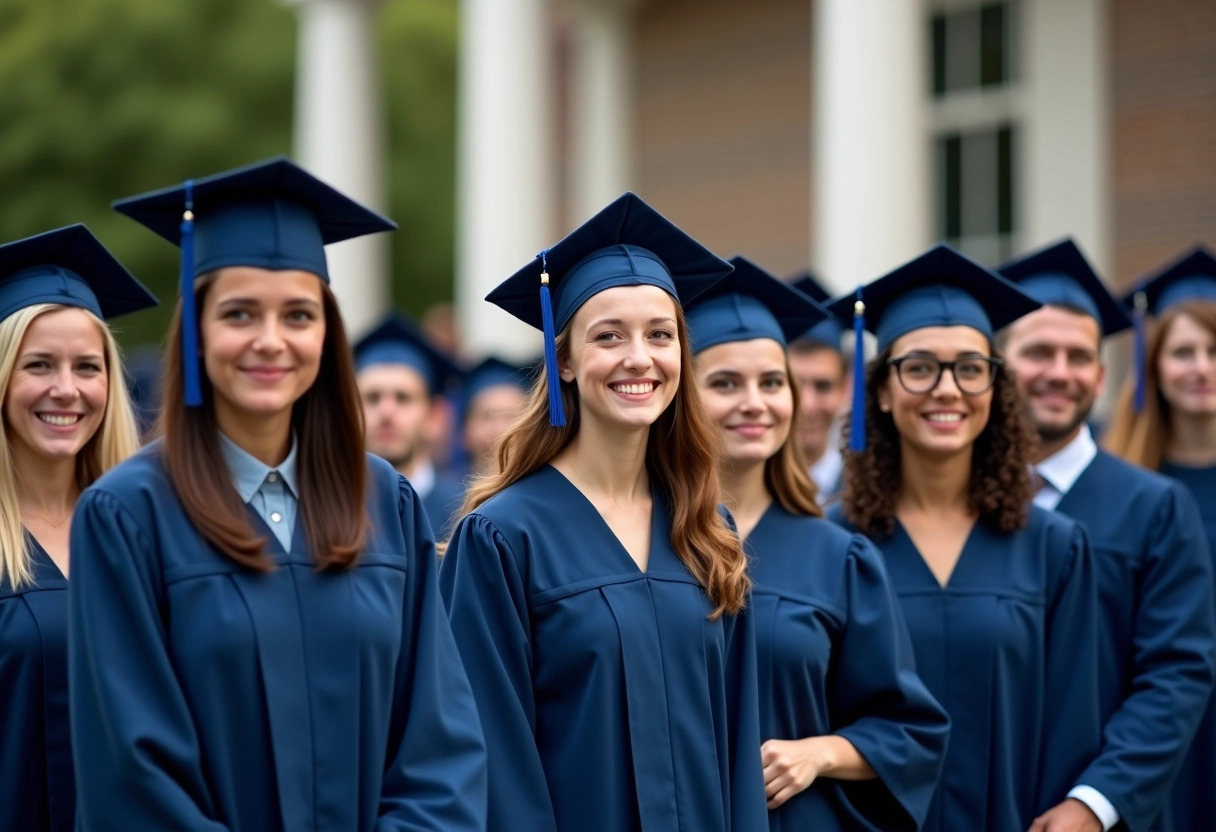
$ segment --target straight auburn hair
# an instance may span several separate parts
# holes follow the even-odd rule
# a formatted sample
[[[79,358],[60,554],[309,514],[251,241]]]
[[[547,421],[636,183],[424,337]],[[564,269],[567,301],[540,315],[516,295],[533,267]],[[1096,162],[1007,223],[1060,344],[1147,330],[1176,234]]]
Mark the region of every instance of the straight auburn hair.
[[[681,355],[681,381],[672,402],[649,429],[645,462],[652,481],[671,506],[672,516],[670,541],[680,560],[704,589],[714,607],[711,619],[743,610],[751,583],[746,571],[747,562],[739,538],[728,527],[719,512],[720,488],[717,433],[696,391],[685,321],[681,307],[675,302],[675,320]],[[522,414],[497,443],[497,469],[473,480],[458,515],[462,518],[498,493],[547,464],[569,445],[578,432],[580,420],[579,395],[574,382],[560,381],[566,425],[556,429],[548,423],[547,374],[542,368],[532,387]],[[569,325],[555,339],[559,361],[568,360],[570,353]]]
[[[297,446],[300,517],[316,568],[351,568],[356,564],[370,526],[364,502],[368,487],[368,468],[363,443],[363,414],[355,379],[353,355],[335,299],[329,287],[319,280],[326,328],[320,368],[314,383],[293,405],[291,422]],[[181,302],[179,297],[169,328],[162,389],[163,398],[158,432],[161,437],[160,451],[169,479],[188,518],[208,542],[236,563],[264,573],[274,569],[274,561],[265,553],[266,538],[256,533],[223,458],[214,408],[214,387],[201,366],[202,406],[185,407],[181,339]],[[195,283],[195,313],[201,318],[206,298],[221,270],[201,276]]]
[[[34,320],[45,313],[76,309],[89,317],[97,327],[102,339],[107,376],[107,401],[98,429],[76,456],[76,481],[81,489],[87,488],[108,470],[136,452],[139,448],[138,427],[125,382],[120,350],[108,325],[87,310],[56,304],[36,304],[19,310],[0,322],[0,404],[7,400],[8,388],[26,332]],[[15,589],[31,583],[33,579],[26,531],[21,520],[18,497],[21,485],[15,470],[6,425],[0,432],[0,585],[6,580]],[[0,423],[5,421],[0,411]]]
[[[1170,406],[1160,391],[1158,366],[1166,337],[1174,322],[1183,315],[1191,318],[1216,337],[1216,302],[1195,300],[1180,303],[1167,309],[1156,321],[1146,349],[1145,384],[1145,409],[1138,414],[1134,408],[1135,373],[1129,375],[1118,397],[1103,443],[1109,452],[1127,461],[1151,470],[1159,470],[1172,434]]]

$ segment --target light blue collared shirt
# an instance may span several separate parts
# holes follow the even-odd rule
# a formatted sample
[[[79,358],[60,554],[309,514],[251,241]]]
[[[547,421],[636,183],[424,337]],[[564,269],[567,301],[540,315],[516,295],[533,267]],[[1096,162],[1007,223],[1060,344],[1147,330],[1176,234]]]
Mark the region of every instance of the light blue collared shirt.
[[[294,434],[288,455],[277,468],[271,468],[247,452],[219,431],[221,450],[242,501],[251,506],[265,521],[285,550],[290,550],[292,537],[298,506],[298,488],[296,476],[297,443]]]

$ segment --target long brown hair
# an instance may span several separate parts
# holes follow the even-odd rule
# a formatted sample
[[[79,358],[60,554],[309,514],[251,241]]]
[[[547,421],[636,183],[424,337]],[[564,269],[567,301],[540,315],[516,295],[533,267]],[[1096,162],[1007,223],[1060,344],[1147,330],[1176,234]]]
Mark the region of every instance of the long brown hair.
[[[1005,366],[997,371],[988,423],[975,441],[972,450],[969,505],[982,522],[1001,532],[1013,532],[1025,526],[1033,493],[1030,475],[1030,460],[1036,437],[1010,371]],[[894,533],[897,495],[902,477],[902,465],[899,434],[891,414],[880,410],[878,392],[890,377],[890,347],[868,363],[866,375],[865,424],[867,443],[864,452],[847,452],[842,500],[844,514],[853,525],[868,537],[887,538]],[[843,430],[847,438],[850,429],[847,421]],[[991,355],[1000,358],[994,348]]]
[[[320,368],[314,384],[294,403],[291,420],[297,443],[300,516],[316,567],[353,567],[363,546],[369,523],[364,502],[368,484],[368,471],[363,445],[363,416],[355,378],[352,352],[333,293],[322,282],[322,299],[326,328]],[[163,398],[158,432],[164,437],[160,449],[169,479],[187,516],[207,541],[233,560],[257,571],[271,571],[275,563],[264,553],[265,538],[255,533],[221,452],[214,407],[214,389],[205,372],[200,372],[203,401],[200,407],[185,407],[181,341],[181,303],[179,298],[169,329],[162,388]],[[196,280],[195,307],[199,314],[218,273],[211,273]]]
[[[1133,407],[1137,368],[1127,378],[1120,392],[1103,443],[1109,452],[1137,465],[1153,470],[1160,467],[1171,436],[1172,428],[1169,404],[1161,393],[1158,375],[1158,365],[1165,340],[1172,325],[1180,316],[1187,315],[1216,336],[1216,302],[1195,300],[1180,303],[1169,308],[1158,318],[1149,337],[1146,351],[1145,382],[1145,409],[1138,414]]]
[[[681,354],[681,380],[672,403],[650,427],[645,461],[651,478],[672,508],[671,544],[683,563],[705,590],[715,607],[712,617],[741,611],[751,584],[746,572],[746,559],[739,540],[727,527],[718,512],[720,488],[716,429],[703,407],[695,383],[685,321],[681,308],[675,304],[675,319]],[[567,423],[563,428],[550,427],[548,417],[547,380],[543,368],[531,389],[523,413],[497,443],[497,469],[473,481],[458,515],[464,516],[501,491],[544,466],[568,446],[578,432],[580,422],[579,399],[575,383],[562,381],[560,387]],[[559,361],[566,361],[570,353],[569,327],[555,339]]]

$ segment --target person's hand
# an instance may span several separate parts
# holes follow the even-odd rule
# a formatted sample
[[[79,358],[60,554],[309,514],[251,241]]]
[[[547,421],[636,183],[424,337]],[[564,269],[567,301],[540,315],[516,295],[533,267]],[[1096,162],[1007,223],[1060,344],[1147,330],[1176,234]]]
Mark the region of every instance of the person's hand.
[[[831,766],[830,744],[822,742],[821,736],[796,740],[767,740],[761,747],[763,769],[768,809],[774,810],[810,786],[819,775]]]
[[[1090,808],[1083,802],[1074,798],[1068,798],[1034,820],[1028,832],[1103,832],[1102,823]]]

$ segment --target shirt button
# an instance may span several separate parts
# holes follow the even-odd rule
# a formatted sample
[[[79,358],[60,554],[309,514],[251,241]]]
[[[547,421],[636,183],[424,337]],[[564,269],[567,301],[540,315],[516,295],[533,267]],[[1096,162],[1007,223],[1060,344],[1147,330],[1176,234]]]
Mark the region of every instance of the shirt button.
[[[267,478],[269,482],[274,483],[278,482],[279,476],[277,472],[271,472]]]
[[[282,521],[282,515],[278,512],[271,512],[270,518],[273,522],[278,523]]]

